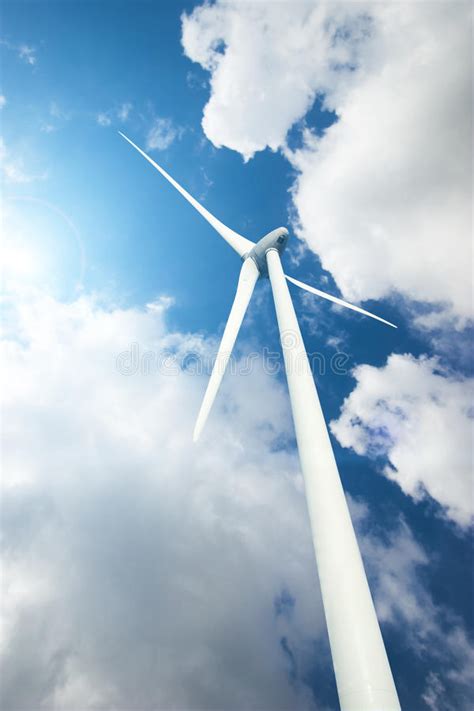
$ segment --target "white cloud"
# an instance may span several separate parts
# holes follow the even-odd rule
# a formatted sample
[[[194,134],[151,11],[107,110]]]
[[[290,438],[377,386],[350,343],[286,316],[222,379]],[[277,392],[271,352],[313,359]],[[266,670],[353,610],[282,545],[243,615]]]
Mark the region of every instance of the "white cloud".
[[[351,512],[358,528],[362,551],[372,582],[372,587],[379,620],[404,638],[404,642],[415,652],[418,666],[418,677],[425,682],[418,708],[423,708],[422,702],[435,711],[469,711],[472,704],[472,690],[474,686],[474,649],[466,633],[463,622],[447,608],[436,603],[423,580],[430,562],[426,553],[414,537],[412,532],[403,520],[390,534],[387,541],[383,542],[371,532],[367,507],[351,500]]]
[[[130,113],[133,109],[133,105],[129,102],[124,102],[126,103],[121,104],[117,111],[117,116],[120,121],[125,122],[129,117]]]
[[[133,106],[130,102],[124,102],[117,107],[119,108],[113,108],[106,111],[99,112],[96,116],[96,122],[103,127],[109,127],[116,120],[117,120],[123,123],[129,119]]]
[[[175,126],[169,118],[156,117],[151,127],[148,132],[146,142],[147,150],[164,150],[169,147],[180,134],[180,129]]]
[[[71,119],[72,115],[70,111],[66,111],[57,101],[51,101],[49,108],[49,113],[52,118],[57,119],[63,121],[67,121]]]
[[[58,129],[57,128],[56,126],[50,123],[42,123],[40,129],[43,133],[49,134],[54,132]]]
[[[96,116],[96,120],[99,125],[103,127],[107,127],[111,125],[112,121],[109,114],[105,112],[101,112]]]
[[[470,148],[471,144],[470,71],[470,37],[468,11],[464,4],[380,4],[375,15],[374,39],[368,45],[363,67],[345,93],[333,104],[340,118],[321,139],[308,135],[304,148],[290,156],[300,175],[294,189],[294,200],[301,224],[301,234],[320,256],[324,267],[331,271],[342,291],[351,299],[381,298],[396,290],[414,300],[448,304],[447,312],[464,320],[472,315],[470,279],[471,187]]]
[[[356,58],[357,46],[365,31],[366,19],[363,13],[349,6],[320,4],[276,2],[241,3],[229,1],[196,7],[191,14],[182,16],[182,42],[186,55],[211,73],[211,95],[204,110],[203,129],[209,139],[218,147],[225,146],[238,151],[248,160],[257,151],[269,147],[274,150],[284,145],[288,129],[309,110],[317,91],[323,91],[332,75],[342,83]],[[350,31],[351,41],[347,44],[340,39],[342,28]]]
[[[19,44],[13,43],[5,39],[0,39],[0,45],[11,51],[15,53],[20,60],[27,64],[34,67],[37,63],[36,50],[37,49],[25,43]]]
[[[35,48],[25,44],[23,44],[18,47],[18,54],[19,58],[27,64],[33,66],[37,63],[36,52]]]
[[[211,345],[198,336],[169,332],[164,319],[169,300],[160,300],[145,310],[106,307],[86,296],[67,305],[33,292],[16,294],[4,320],[8,338],[3,342],[4,464],[2,507],[5,548],[5,572],[2,603],[6,619],[2,670],[2,705],[6,708],[162,708],[236,708],[313,709],[312,695],[303,681],[292,683],[280,639],[285,634],[303,675],[311,660],[311,638],[322,634],[323,619],[301,481],[294,456],[271,446],[289,436],[289,414],[285,391],[257,366],[250,377],[227,377],[201,447],[191,445],[193,423],[207,379],[182,372],[121,375],[116,366],[116,356],[138,342],[141,353],[209,351]],[[284,619],[276,615],[274,601],[286,588],[297,599],[293,610]]]
[[[472,315],[470,284],[471,247],[471,60],[470,5],[462,3],[384,3],[314,4],[218,2],[196,8],[190,16],[183,16],[182,42],[187,55],[211,73],[211,93],[203,115],[203,129],[212,143],[239,151],[247,160],[258,150],[281,147],[299,174],[292,192],[300,226],[299,233],[320,256],[324,267],[332,273],[344,295],[353,300],[381,298],[397,291],[411,299],[446,304],[446,313],[463,321]],[[339,120],[320,138],[306,130],[303,148],[292,152],[284,146],[289,128],[303,118],[318,94],[324,98],[324,106],[336,112]]]
[[[448,516],[462,526],[470,525],[473,516],[472,441],[474,379],[456,377],[443,369],[436,359],[418,358],[408,355],[391,355],[383,368],[366,365],[357,366],[353,372],[358,384],[344,402],[339,419],[331,423],[331,429],[343,447],[352,447],[359,454],[373,457],[386,456],[390,462],[383,470],[385,475],[399,484],[405,493],[418,500],[427,494],[441,504]]]
[[[0,136],[0,171],[6,183],[21,184],[25,184],[40,180],[46,179],[47,173],[39,174],[32,174],[25,169],[23,157],[12,155],[12,151],[6,147],[4,140]]]
[[[257,364],[250,376],[227,376],[201,446],[190,444],[193,425],[207,379],[164,364],[161,372],[147,372],[148,353],[173,352],[181,359],[188,351],[209,355],[215,344],[198,335],[170,332],[165,315],[173,300],[162,298],[142,309],[122,308],[87,297],[63,304],[44,294],[25,289],[7,300],[2,347],[4,420],[3,435],[2,521],[4,547],[2,679],[1,695],[4,708],[47,708],[58,711],[80,708],[307,709],[320,708],[305,683],[318,664],[328,675],[329,657],[314,659],[314,643],[324,650],[324,626],[302,485],[295,456],[276,446],[291,434],[286,391]],[[454,687],[461,695],[469,678],[470,649],[460,622],[437,607],[424,588],[417,570],[429,561],[404,525],[384,545],[367,528],[367,510],[359,504],[351,505],[374,584],[375,599],[382,620],[396,625],[408,646],[440,675],[439,697]],[[130,352],[130,344],[139,343],[140,367],[125,376],[117,368],[117,355]],[[290,666],[282,638],[294,661]],[[445,636],[445,618],[453,624]]]
[[[6,106],[7,102],[6,98],[4,95],[0,95],[0,109],[2,109]]]
[[[49,134],[57,131],[64,122],[71,120],[73,116],[73,112],[64,109],[63,106],[56,101],[52,101],[49,106],[47,119],[42,121],[40,129],[43,133]]]

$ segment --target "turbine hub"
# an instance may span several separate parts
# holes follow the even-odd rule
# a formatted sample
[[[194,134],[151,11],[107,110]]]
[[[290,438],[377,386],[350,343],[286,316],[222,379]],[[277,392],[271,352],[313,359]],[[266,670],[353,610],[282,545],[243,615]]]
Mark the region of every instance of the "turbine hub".
[[[266,253],[271,249],[275,249],[281,254],[286,247],[289,236],[288,230],[284,227],[280,227],[268,233],[261,239],[259,241],[252,250],[244,255],[243,259],[251,257],[256,264],[261,276],[268,277],[268,271],[266,257]]]

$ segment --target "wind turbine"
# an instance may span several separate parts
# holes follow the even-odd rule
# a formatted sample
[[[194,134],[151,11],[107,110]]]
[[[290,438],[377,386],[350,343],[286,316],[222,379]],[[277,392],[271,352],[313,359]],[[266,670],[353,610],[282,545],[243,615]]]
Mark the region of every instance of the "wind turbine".
[[[276,228],[255,243],[230,229],[205,209],[158,164],[121,132],[118,133],[176,188],[238,254],[243,261],[234,300],[195,427],[193,439],[198,440],[209,414],[258,278],[270,278],[286,371],[299,456],[304,479],[310,521],[339,700],[342,711],[399,711],[400,705],[368,583],[321,406],[286,280],[307,291],[396,328],[393,324],[361,308],[305,284],[284,274],[280,258],[287,244],[289,233],[285,227]]]

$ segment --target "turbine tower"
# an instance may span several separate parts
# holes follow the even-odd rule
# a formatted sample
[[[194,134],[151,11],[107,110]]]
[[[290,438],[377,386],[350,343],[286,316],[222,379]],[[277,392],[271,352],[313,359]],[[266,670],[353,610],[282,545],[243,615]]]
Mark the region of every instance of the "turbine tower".
[[[255,243],[228,228],[203,207],[162,168],[124,134],[120,133],[149,163],[154,166],[215,229],[239,255],[243,261],[234,300],[195,427],[193,439],[198,440],[209,414],[256,283],[259,278],[270,278],[284,359],[299,456],[305,484],[305,490],[339,700],[342,711],[400,711],[400,705],[363,564],[325,421],[288,287],[287,281],[330,301],[376,319],[395,328],[393,324],[363,309],[305,284],[284,274],[280,258],[290,236],[286,227],[277,228]]]

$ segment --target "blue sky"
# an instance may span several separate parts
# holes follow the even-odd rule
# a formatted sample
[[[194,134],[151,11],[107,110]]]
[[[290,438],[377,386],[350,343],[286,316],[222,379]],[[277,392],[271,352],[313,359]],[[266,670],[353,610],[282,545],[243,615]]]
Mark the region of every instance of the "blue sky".
[[[368,3],[361,9],[270,3],[38,2],[6,3],[2,33],[1,124],[5,226],[6,378],[4,460],[6,476],[4,497],[7,632],[5,702],[9,708],[206,708],[336,708],[337,703],[315,574],[284,377],[265,374],[263,347],[280,352],[269,282],[259,282],[237,345],[237,355],[260,354],[253,373],[226,376],[203,446],[192,449],[191,431],[208,376],[119,375],[115,358],[136,342],[142,350],[213,356],[232,302],[241,263],[214,231],[118,134],[119,129],[142,147],[223,222],[254,241],[281,224],[292,233],[284,261],[286,273],[365,307],[399,325],[395,330],[291,288],[308,352],[330,359],[337,352],[347,354],[346,374],[318,374],[317,383],[345,489],[349,496],[403,709],[468,709],[473,694],[468,662],[472,653],[472,500],[469,480],[472,403],[469,207],[469,47],[467,5]],[[154,617],[148,632],[145,609]]]

